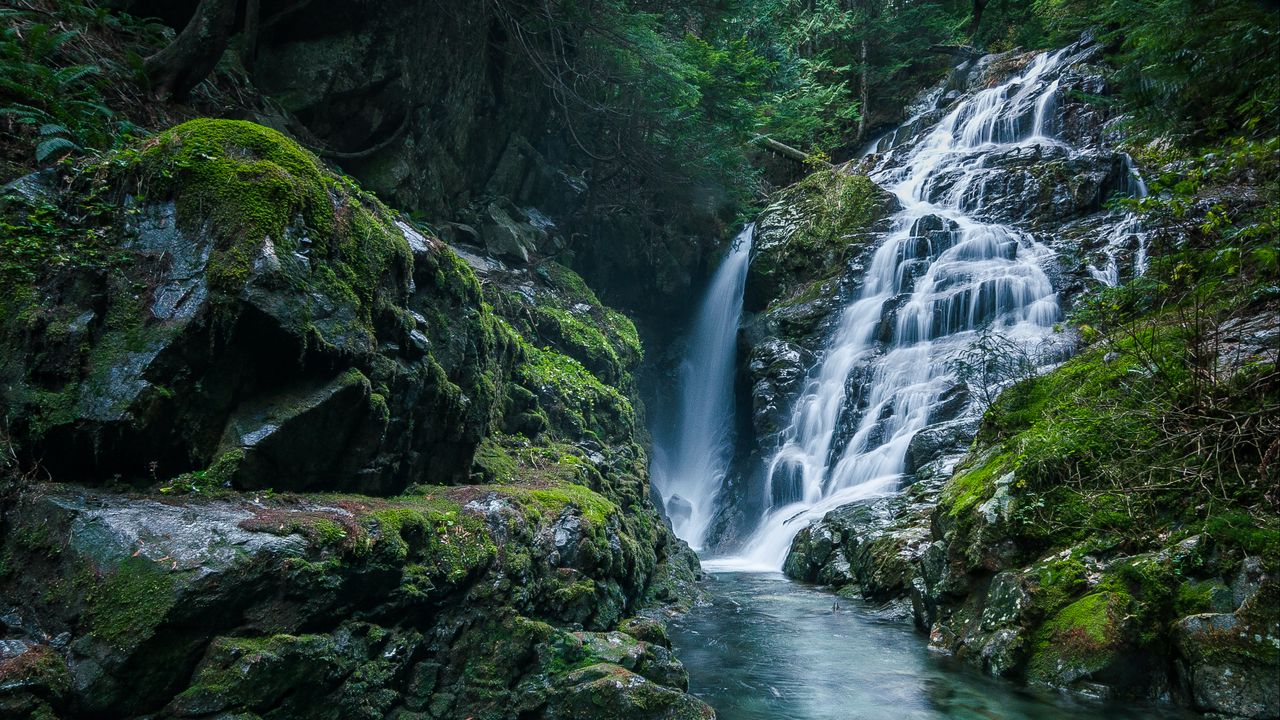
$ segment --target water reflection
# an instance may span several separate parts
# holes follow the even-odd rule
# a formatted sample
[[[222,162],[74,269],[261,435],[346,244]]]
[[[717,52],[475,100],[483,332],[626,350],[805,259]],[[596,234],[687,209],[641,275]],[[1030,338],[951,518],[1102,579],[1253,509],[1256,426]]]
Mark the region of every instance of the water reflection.
[[[1104,707],[1026,690],[984,676],[926,649],[923,637],[906,624],[878,619],[873,609],[857,602],[835,599],[831,594],[789,581],[779,574],[728,573],[712,575],[713,606],[697,609],[672,624],[672,639],[691,676],[691,691],[716,708],[720,720],[877,720],[886,718],[983,720],[1187,718],[1186,714],[1167,709]]]

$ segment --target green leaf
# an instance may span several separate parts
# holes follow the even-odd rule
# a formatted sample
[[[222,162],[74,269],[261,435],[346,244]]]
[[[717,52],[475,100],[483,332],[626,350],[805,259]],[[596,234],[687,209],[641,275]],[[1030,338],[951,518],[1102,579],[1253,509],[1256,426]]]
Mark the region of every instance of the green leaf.
[[[77,151],[81,149],[76,143],[64,137],[54,137],[40,143],[36,146],[35,155],[38,163],[43,163],[48,159],[56,154],[65,154]]]

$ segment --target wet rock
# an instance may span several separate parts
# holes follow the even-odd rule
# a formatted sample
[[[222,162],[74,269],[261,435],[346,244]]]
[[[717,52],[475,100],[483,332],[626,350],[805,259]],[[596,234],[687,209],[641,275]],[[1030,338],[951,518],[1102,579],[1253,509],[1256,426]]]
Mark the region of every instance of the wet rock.
[[[896,601],[904,618],[911,617],[909,601],[914,582],[920,575],[922,558],[929,545],[928,515],[936,496],[938,483],[915,485],[911,492],[847,505],[829,513],[819,522],[801,530],[794,539],[784,565],[784,573],[793,578],[825,584],[840,592],[879,602]]]
[[[633,617],[620,622],[618,629],[638,640],[670,649],[671,645],[666,626],[663,622],[647,617]]]
[[[1179,676],[1193,703],[1200,710],[1234,717],[1267,718],[1280,716],[1280,685],[1275,681],[1280,675],[1280,608],[1276,601],[1280,595],[1275,578],[1263,577],[1235,613],[1200,613],[1179,620],[1173,628],[1173,637],[1177,647]],[[1242,575],[1249,572],[1248,561]]]
[[[675,659],[668,648],[636,639],[622,632],[599,633],[580,633],[573,633],[583,644],[583,649],[591,656],[634,672],[651,681],[672,688],[686,690],[688,686],[688,675],[681,663]]]
[[[232,453],[236,459],[235,471],[227,478],[239,488],[271,487],[290,490],[333,487],[331,473],[337,468],[351,468],[346,472],[356,472],[369,453],[370,445],[360,446],[361,435],[379,439],[386,423],[378,409],[369,404],[371,392],[368,380],[357,371],[350,371],[318,387],[302,388],[244,404],[229,418],[218,452],[220,458]]]
[[[6,354],[31,360],[6,366],[4,401],[28,418],[13,429],[25,453],[43,459],[52,474],[99,482],[114,476],[135,484],[209,468],[230,451],[243,452],[247,460],[232,480],[240,487],[304,488],[323,481],[328,487],[386,493],[427,477],[439,483],[465,479],[494,403],[492,388],[499,358],[473,275],[457,257],[381,207],[370,210],[291,140],[251,123],[203,120],[176,127],[157,139],[140,162],[173,175],[173,181],[147,198],[125,197],[118,227],[103,229],[123,236],[122,249],[135,258],[119,275],[76,278],[60,290],[50,309],[32,308],[43,323],[59,326],[53,355],[45,353],[41,336],[6,333]],[[255,153],[294,182],[300,197],[278,199],[287,222],[261,236],[229,239],[223,215],[244,213],[235,203],[267,202],[252,196],[188,204],[184,199],[202,193],[197,163],[239,162]],[[341,237],[354,224],[369,236],[357,244]],[[303,197],[323,197],[327,212]],[[188,158],[192,145],[211,150]],[[336,226],[327,211],[347,218]]]
[[[751,392],[752,406],[752,421],[757,437],[763,438],[771,437],[782,430],[790,412],[790,402],[801,386],[813,357],[799,346],[777,338],[770,337],[761,341],[752,348],[747,367],[753,380]]]
[[[611,717],[645,720],[713,720],[716,714],[710,707],[693,697],[653,683],[642,676],[615,665],[602,663],[574,671],[564,681],[564,695],[547,710],[544,716],[550,720],[593,720]]]

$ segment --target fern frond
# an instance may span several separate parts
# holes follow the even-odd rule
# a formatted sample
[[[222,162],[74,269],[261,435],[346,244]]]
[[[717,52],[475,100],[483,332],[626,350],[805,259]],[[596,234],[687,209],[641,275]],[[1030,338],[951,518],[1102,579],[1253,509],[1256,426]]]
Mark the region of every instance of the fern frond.
[[[60,153],[64,155],[68,153],[78,151],[81,149],[79,145],[69,139],[62,137],[55,137],[45,140],[37,145],[35,151],[35,155],[37,163],[43,163],[51,157]]]
[[[57,70],[53,75],[53,80],[60,86],[65,87],[70,85],[92,75],[96,75],[101,73],[101,69],[97,66],[93,65],[75,65]]]

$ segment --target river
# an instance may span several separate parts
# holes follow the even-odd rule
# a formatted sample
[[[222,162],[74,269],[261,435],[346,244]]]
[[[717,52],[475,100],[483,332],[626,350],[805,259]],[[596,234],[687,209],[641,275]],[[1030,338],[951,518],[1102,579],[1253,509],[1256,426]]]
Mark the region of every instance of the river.
[[[960,720],[1137,720],[1141,718],[1185,719],[1196,716],[1172,709],[1137,706],[1115,707],[1054,693],[1041,693],[984,676],[953,659],[927,650],[926,639],[907,623],[878,617],[876,609],[863,601],[840,599],[817,588],[789,580],[780,574],[713,573],[706,582],[714,601],[671,622],[672,642],[690,674],[690,691],[716,708],[719,720],[930,720],[942,718]]]

